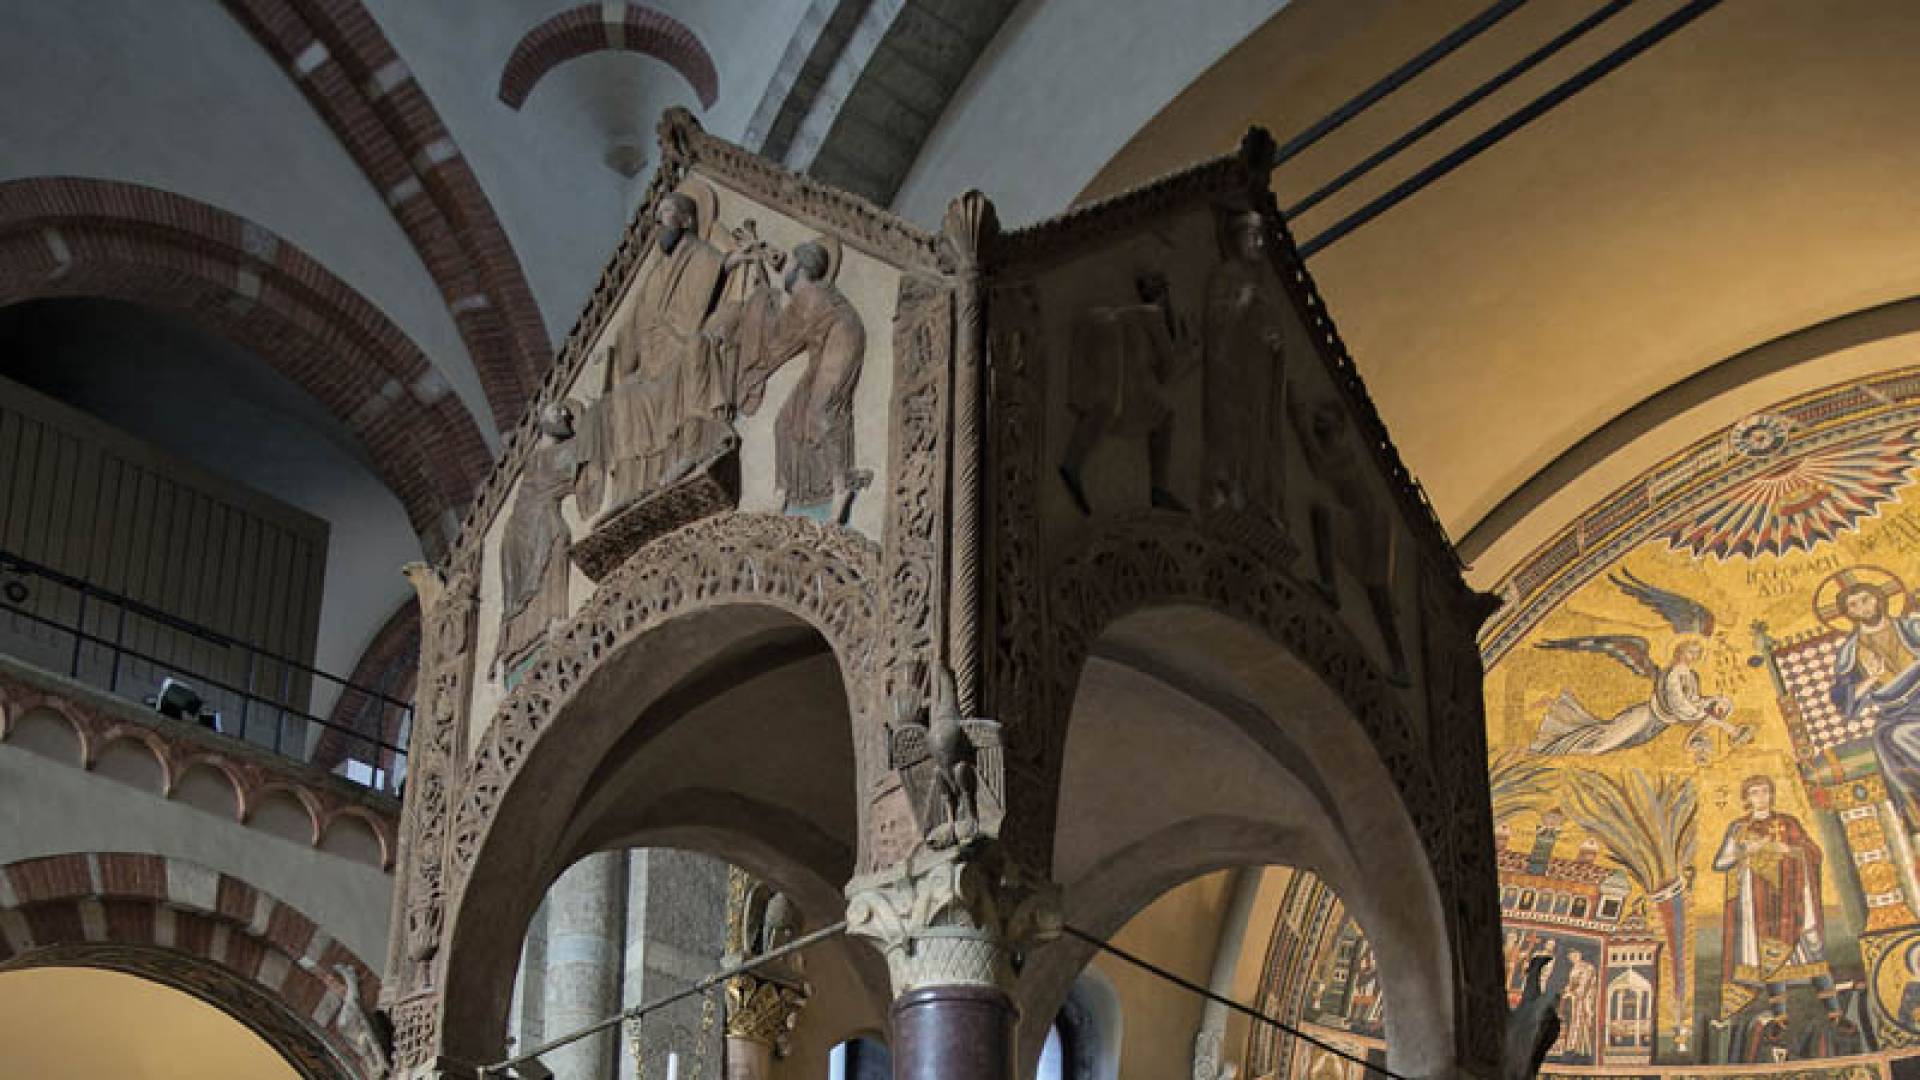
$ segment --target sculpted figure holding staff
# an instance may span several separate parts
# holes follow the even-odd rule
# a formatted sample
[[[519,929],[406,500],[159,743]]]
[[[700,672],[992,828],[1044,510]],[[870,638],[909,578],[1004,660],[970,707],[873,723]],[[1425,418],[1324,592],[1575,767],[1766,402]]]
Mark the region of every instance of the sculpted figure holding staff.
[[[583,455],[601,465],[601,475],[590,478],[578,494],[582,512],[604,520],[658,487],[674,482],[723,444],[730,405],[718,369],[716,344],[706,328],[723,288],[728,268],[727,256],[700,236],[699,205],[687,193],[675,192],[662,197],[657,206],[652,248],[636,288],[630,320],[618,335],[607,363],[606,387],[583,434]]]

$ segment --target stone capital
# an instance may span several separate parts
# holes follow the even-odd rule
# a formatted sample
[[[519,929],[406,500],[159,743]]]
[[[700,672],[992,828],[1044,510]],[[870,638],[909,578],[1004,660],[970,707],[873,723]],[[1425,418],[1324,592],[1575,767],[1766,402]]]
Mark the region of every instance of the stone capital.
[[[1005,857],[997,843],[970,847],[919,851],[901,863],[854,879],[847,888],[849,934],[871,939],[885,953],[895,995],[934,986],[986,986],[1008,991],[1024,951],[1059,935],[1060,923],[1058,889],[1049,883],[1038,882]]]
[[[810,998],[810,988],[806,983],[765,977],[750,973],[733,976],[724,983],[725,1007],[725,1035],[730,1039],[744,1039],[770,1047],[776,1056],[786,1056],[789,1034],[796,1028],[800,1013]]]

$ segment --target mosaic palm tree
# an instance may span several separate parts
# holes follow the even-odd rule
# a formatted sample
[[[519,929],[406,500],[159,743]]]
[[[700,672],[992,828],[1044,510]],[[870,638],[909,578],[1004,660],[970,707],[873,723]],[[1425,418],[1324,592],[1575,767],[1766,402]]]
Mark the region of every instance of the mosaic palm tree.
[[[1692,1030],[1692,997],[1686,917],[1698,832],[1698,790],[1692,779],[1669,775],[1651,778],[1637,769],[1620,778],[1586,770],[1568,772],[1569,796],[1567,811],[1574,821],[1603,844],[1613,860],[1634,880],[1661,914],[1673,979],[1678,1025],[1674,1049],[1684,1052]]]
[[[1489,766],[1489,780],[1493,817],[1495,824],[1519,815],[1544,809],[1552,794],[1554,769],[1547,760],[1521,749],[1510,749],[1495,756]]]

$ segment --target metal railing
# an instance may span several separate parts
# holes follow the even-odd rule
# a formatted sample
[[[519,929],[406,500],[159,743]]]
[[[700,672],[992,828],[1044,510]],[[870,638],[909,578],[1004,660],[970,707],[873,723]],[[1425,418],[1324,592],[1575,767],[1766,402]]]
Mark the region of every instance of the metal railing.
[[[133,700],[300,763],[328,769],[361,786],[397,796],[404,779],[411,704],[171,614],[0,549],[0,635],[0,653]],[[191,691],[161,701],[162,689],[170,679]],[[353,719],[349,726],[323,718],[320,714],[334,708]]]

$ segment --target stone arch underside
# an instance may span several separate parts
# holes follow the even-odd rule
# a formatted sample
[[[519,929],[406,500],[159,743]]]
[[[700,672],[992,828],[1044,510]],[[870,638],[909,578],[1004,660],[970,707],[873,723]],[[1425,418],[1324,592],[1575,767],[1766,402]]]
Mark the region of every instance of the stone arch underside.
[[[298,910],[240,880],[184,860],[136,853],[83,853],[28,859],[0,867],[0,971],[66,966],[102,968],[142,977],[191,995],[221,1010],[263,1039],[306,1080],[377,1080],[385,1069],[356,1039],[375,1008],[381,981],[370,967]],[[349,1006],[345,996],[350,985],[357,987],[357,999]]]
[[[851,530],[776,514],[727,513],[692,524],[647,545],[607,578],[506,698],[472,750],[454,800],[446,853],[448,911],[440,1036],[444,1053],[465,1060],[496,1052],[517,951],[498,928],[530,915],[544,884],[524,854],[560,840],[602,760],[639,724],[643,741],[669,729],[681,713],[655,706],[740,652],[764,643],[770,631],[792,635],[796,629],[825,641],[846,694],[856,778],[871,777],[881,748],[872,723],[878,546]],[[845,874],[845,854],[828,867],[812,866],[740,821],[752,809],[708,791],[703,815],[690,803],[675,820],[654,821],[657,842],[694,847],[742,863],[817,905]]]
[[[280,64],[365,173],[415,247],[444,300],[482,383],[497,429],[508,432],[518,422],[554,355],[543,319],[512,244],[471,167],[424,90],[361,0],[223,0],[224,6]]]
[[[251,221],[193,199],[141,185],[75,177],[34,177],[0,184],[0,305],[50,297],[95,296],[129,301],[175,314],[249,350],[315,398],[358,440],[377,475],[397,496],[428,553],[443,551],[471,494],[489,470],[490,454],[471,416],[427,358],[379,309],[300,249]]]
[[[1390,1012],[1396,1058],[1405,1066],[1443,1065],[1455,1058],[1457,1001],[1451,924],[1452,839],[1440,788],[1405,704],[1338,615],[1283,568],[1287,558],[1266,534],[1233,516],[1144,513],[1117,519],[1056,565],[1048,597],[1054,643],[1051,727],[1037,753],[1052,781],[1047,821],[1059,821],[1073,704],[1106,664],[1158,683],[1222,721],[1293,789],[1284,822],[1265,814],[1205,812],[1123,840],[1065,886],[1069,919],[1087,919],[1089,932],[1112,932],[1159,894],[1186,879],[1231,866],[1282,864],[1312,868],[1344,895],[1376,941],[1384,972],[1410,1004]],[[1041,1008],[1055,1007],[1086,958],[1071,947],[1045,961],[1031,990]],[[1083,818],[1098,807],[1066,808]]]
[[[683,77],[698,95],[703,108],[711,109],[718,99],[719,79],[714,61],[696,33],[674,17],[645,5],[628,3],[604,4],[582,4],[556,14],[528,31],[517,43],[499,78],[498,99],[517,111],[546,73],[576,58],[600,51],[627,51],[657,58]]]

